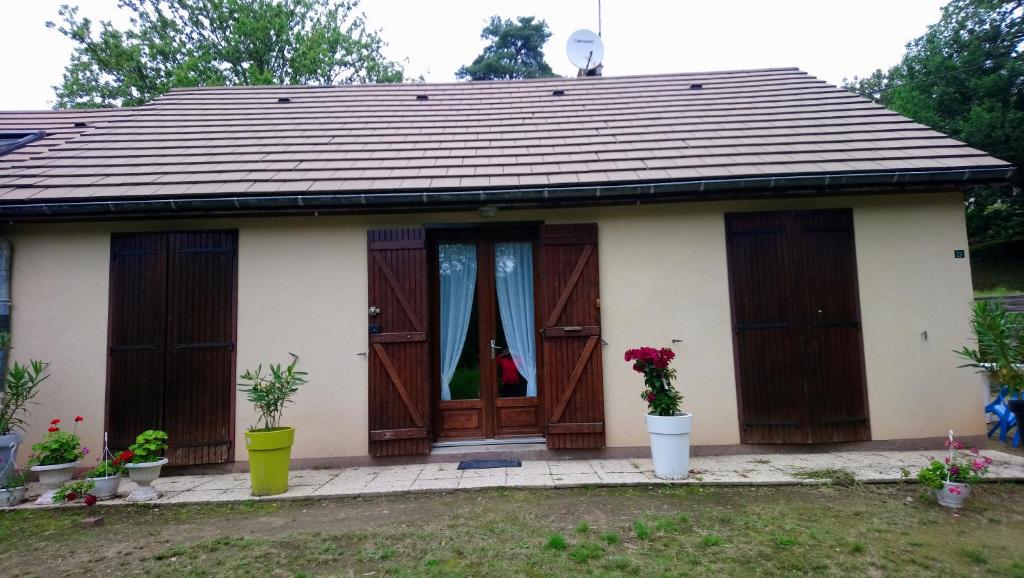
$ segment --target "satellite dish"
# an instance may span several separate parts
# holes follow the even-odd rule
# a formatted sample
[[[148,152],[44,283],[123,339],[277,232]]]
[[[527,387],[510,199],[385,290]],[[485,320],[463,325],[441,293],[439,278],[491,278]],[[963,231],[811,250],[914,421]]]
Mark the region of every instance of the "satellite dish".
[[[569,38],[567,44],[567,52],[569,60],[578,68],[583,71],[594,69],[602,63],[604,54],[603,43],[600,36],[592,31],[585,29],[574,31]]]

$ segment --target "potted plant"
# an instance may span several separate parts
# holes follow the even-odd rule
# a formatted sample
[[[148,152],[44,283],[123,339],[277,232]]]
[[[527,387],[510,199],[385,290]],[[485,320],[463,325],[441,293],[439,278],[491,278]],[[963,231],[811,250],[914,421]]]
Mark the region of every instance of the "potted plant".
[[[127,501],[140,502],[153,500],[159,497],[159,492],[150,485],[159,477],[163,465],[168,464],[168,459],[162,456],[164,450],[168,447],[167,442],[168,436],[165,432],[158,430],[146,430],[138,435],[134,444],[130,445],[129,450],[120,454],[124,460],[131,460],[125,466],[128,472],[129,479],[138,485],[127,497]]]
[[[281,427],[280,421],[284,406],[289,403],[300,385],[306,384],[306,372],[296,371],[298,356],[291,354],[292,362],[284,368],[281,364],[269,364],[267,374],[260,364],[255,371],[248,370],[240,376],[239,390],[246,394],[248,401],[253,404],[259,415],[258,423],[245,433],[246,447],[248,451],[252,492],[255,497],[287,492],[290,456],[295,434],[294,427]]]
[[[61,419],[52,420],[47,434],[42,441],[32,446],[33,453],[28,462],[31,466],[31,471],[37,474],[41,483],[46,491],[37,499],[36,504],[41,505],[53,504],[53,496],[57,489],[72,479],[79,460],[89,453],[88,448],[82,447],[77,431],[77,424],[83,421],[82,416],[76,416],[74,420],[75,426],[73,432],[67,432],[60,429]]]
[[[7,475],[6,480],[0,487],[0,508],[16,506],[23,501],[27,490],[28,480],[28,475],[22,471],[14,470]]]
[[[62,486],[54,493],[53,500],[53,504],[69,504],[81,499],[88,507],[96,504],[97,498],[93,493],[95,484],[87,478],[66,483]]]
[[[989,456],[981,456],[976,447],[966,451],[962,443],[954,439],[951,432],[946,444],[950,454],[942,461],[933,459],[929,465],[918,472],[917,478],[920,482],[933,490],[940,505],[952,508],[962,508],[971,491],[971,485],[978,482],[987,472],[993,461]]]
[[[689,474],[689,437],[691,429],[692,414],[680,411],[682,396],[675,388],[672,382],[676,377],[676,370],[669,367],[676,354],[669,348],[640,347],[626,351],[624,361],[633,362],[633,369],[644,376],[644,389],[641,395],[648,405],[646,420],[655,472],[657,478],[674,480],[686,478]]]
[[[105,459],[99,462],[91,471],[86,474],[85,478],[94,484],[93,494],[97,500],[107,500],[116,497],[123,475],[126,471],[126,465],[130,457],[129,451],[124,451],[112,459]]]
[[[2,389],[0,389],[0,460],[16,464],[18,446],[22,445],[25,426],[24,418],[27,413],[27,406],[37,396],[39,384],[47,378],[46,371],[47,363],[32,359],[27,366],[15,362],[3,375]],[[5,474],[0,473],[0,485],[2,485]],[[4,339],[0,333],[0,346],[4,346]]]
[[[1000,301],[979,300],[973,304],[972,323],[977,337],[977,348],[965,347],[956,353],[970,362],[960,367],[973,367],[984,373],[988,373],[990,377],[995,383],[1008,386],[1014,394],[1006,403],[1017,417],[1018,423],[1024,423],[1024,313],[1007,311]]]

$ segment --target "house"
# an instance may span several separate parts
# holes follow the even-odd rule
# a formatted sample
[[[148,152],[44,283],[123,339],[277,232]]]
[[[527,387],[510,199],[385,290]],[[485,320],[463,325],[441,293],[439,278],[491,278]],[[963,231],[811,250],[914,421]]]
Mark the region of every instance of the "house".
[[[982,435],[981,378],[958,365],[952,352],[969,340],[972,290],[963,207],[964,189],[1007,179],[1012,166],[794,68],[685,74],[437,84],[181,88],[137,109],[1,114],[0,131],[26,145],[0,158],[0,236],[12,245],[13,359],[48,359],[51,375],[33,409],[29,441],[40,439],[50,418],[83,415],[86,444],[96,444],[106,429],[117,448],[142,429],[159,427],[170,432],[173,464],[192,465],[246,460],[242,434],[256,416],[234,385],[242,370],[297,355],[310,378],[284,416],[297,430],[293,459],[305,464],[431,453],[435,446],[504,440],[544,442],[552,450],[602,448],[607,455],[646,451],[641,380],[621,358],[630,346],[674,347],[685,409],[695,414],[693,443],[711,452],[742,444],[909,443],[946,434]]]

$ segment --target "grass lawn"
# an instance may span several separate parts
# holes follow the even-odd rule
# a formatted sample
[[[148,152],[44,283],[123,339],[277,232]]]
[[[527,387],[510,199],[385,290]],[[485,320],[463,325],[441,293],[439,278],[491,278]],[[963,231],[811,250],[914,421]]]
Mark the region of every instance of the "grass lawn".
[[[856,575],[861,576],[1024,576],[1024,485],[992,485],[978,486],[967,510],[958,516],[922,497],[920,486],[790,487],[651,487],[556,490],[495,490],[310,501],[257,502],[227,505],[93,508],[0,513],[0,576],[146,575],[151,576],[565,576],[569,575],[736,576]],[[103,527],[81,529],[78,523],[85,514],[106,516]]]

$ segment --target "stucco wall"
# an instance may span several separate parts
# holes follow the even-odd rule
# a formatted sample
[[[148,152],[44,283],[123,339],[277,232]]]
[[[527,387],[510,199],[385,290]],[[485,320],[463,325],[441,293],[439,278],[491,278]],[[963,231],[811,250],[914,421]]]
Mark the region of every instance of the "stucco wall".
[[[643,344],[666,345],[678,338],[680,384],[687,409],[695,414],[695,444],[733,444],[739,441],[728,294],[723,213],[734,211],[853,207],[868,388],[873,439],[936,437],[951,427],[964,436],[983,433],[978,376],[959,368],[951,350],[961,348],[970,334],[968,307],[972,299],[969,260],[953,258],[953,250],[967,247],[960,194],[940,194],[704,203],[539,211],[501,211],[495,220],[534,220],[599,223],[606,415],[608,446],[646,446],[639,381],[620,357],[625,348]],[[37,357],[52,361],[51,375],[34,408],[29,441],[38,441],[51,417],[87,416],[82,429],[88,446],[100,442],[104,407],[109,239],[111,231],[174,230],[201,228],[239,229],[238,371],[264,361],[285,361],[288,351],[299,353],[311,380],[285,414],[287,421],[298,426],[295,458],[365,455],[367,446],[366,357],[366,275],[365,232],[368,228],[414,226],[427,222],[480,221],[476,213],[445,214],[80,224],[22,225],[1,229],[13,245],[14,359]],[[237,399],[237,440],[256,417],[243,399]],[[235,455],[244,461],[245,449],[239,444]]]

